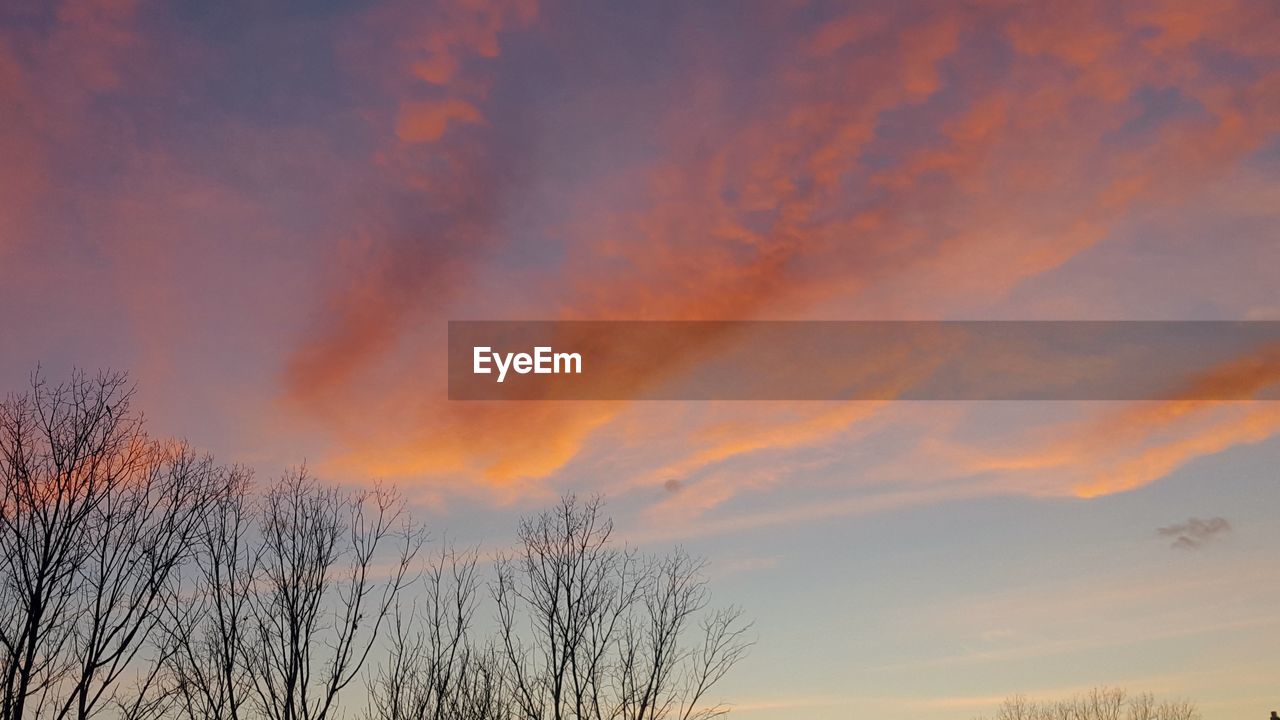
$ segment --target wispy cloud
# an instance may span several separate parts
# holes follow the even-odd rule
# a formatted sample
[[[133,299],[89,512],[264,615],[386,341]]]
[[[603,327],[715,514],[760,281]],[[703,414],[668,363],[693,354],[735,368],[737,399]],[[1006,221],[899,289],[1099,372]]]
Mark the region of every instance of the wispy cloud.
[[[467,405],[444,401],[443,322],[451,317],[680,319],[982,316],[1023,311],[1010,297],[1093,252],[1146,213],[1195,213],[1188,197],[1241,166],[1280,130],[1280,61],[1269,33],[1275,9],[1259,3],[1032,6],[983,3],[934,7],[807,9],[778,3],[738,4],[732,33],[721,32],[714,8],[636,6],[620,12],[662,12],[663,49],[620,29],[616,17],[516,0],[385,2],[271,16],[299,46],[220,44],[239,33],[190,33],[194,20],[124,0],[65,0],[42,9],[24,5],[0,33],[0,150],[9,162],[0,168],[0,272],[32,275],[21,287],[41,288],[40,263],[15,251],[83,258],[83,276],[111,257],[112,279],[83,289],[85,304],[104,305],[101,284],[110,285],[145,376],[182,366],[172,349],[181,339],[222,368],[215,346],[228,326],[253,335],[253,370],[221,373],[206,389],[277,432],[306,434],[316,466],[347,479],[385,476],[446,493],[538,498],[578,464],[613,455],[603,486],[648,492],[657,518],[721,512],[742,494],[775,492],[818,454],[845,455],[870,448],[856,429],[878,420],[884,408],[777,403],[711,410],[670,431],[688,410],[674,405],[639,412],[627,403]],[[932,480],[998,474],[999,482],[930,488],[885,482],[885,498],[789,499],[745,523],[984,493],[1104,495],[1146,485],[1193,460],[1277,433],[1280,415],[1266,407],[1168,406],[1099,412],[1076,424],[999,437],[1000,446],[936,436],[913,463]],[[683,372],[733,339],[711,335],[667,350],[668,361],[635,384]],[[1246,358],[1211,381],[1255,385],[1275,380]],[[220,85],[247,56],[267,70],[253,91]],[[240,268],[234,293],[209,268]],[[596,66],[635,73],[602,84]],[[1124,314],[1080,297],[1089,312]],[[757,466],[751,474],[733,471],[746,458]],[[655,448],[622,456],[618,447]],[[680,492],[656,490],[674,478]],[[217,309],[219,293],[237,310]]]
[[[1103,3],[1080,3],[1065,15],[1029,7],[956,7],[926,15],[858,10],[751,39],[752,74],[741,72],[741,49],[731,42],[697,43],[705,29],[689,18],[668,58],[683,65],[672,92],[683,99],[670,107],[638,108],[655,126],[642,139],[602,130],[620,148],[639,141],[652,153],[619,156],[589,185],[557,188],[563,198],[547,211],[556,221],[530,234],[554,236],[565,261],[533,281],[535,302],[511,306],[498,291],[476,299],[466,291],[477,265],[498,251],[534,252],[505,235],[502,203],[491,203],[466,222],[468,201],[387,236],[371,234],[369,259],[338,275],[318,329],[297,344],[286,375],[291,392],[330,416],[359,415],[366,424],[338,434],[347,472],[453,475],[460,481],[539,493],[549,478],[595,448],[593,434],[618,421],[626,404],[573,407],[438,407],[429,402],[395,411],[404,392],[433,397],[442,374],[418,327],[443,320],[455,290],[491,316],[659,319],[794,317],[878,307],[905,317],[931,315],[947,305],[980,313],[1011,291],[1091,250],[1136,211],[1170,205],[1263,145],[1280,121],[1267,92],[1280,76],[1248,24],[1209,10],[1129,13]],[[526,27],[529,13],[513,8],[489,17],[483,43],[426,42],[398,127],[418,139],[409,152],[443,152],[462,137],[497,177],[513,159],[493,154],[511,127],[466,80],[467,57],[485,63],[489,81],[502,78],[501,31]],[[758,408],[743,412],[755,425],[735,434],[702,428],[684,450],[623,469],[639,485],[660,485],[675,477],[692,490],[691,477],[744,454],[820,447],[866,417],[864,410]],[[1264,432],[1265,418],[1159,450],[1138,447],[1152,456],[1098,466],[1097,477],[1077,477],[1079,495],[1096,495],[1141,486],[1188,460]],[[1198,47],[1240,47],[1257,73],[1214,73]],[[651,374],[677,373],[729,339],[709,337],[666,353],[669,362]],[[751,486],[726,480],[701,487],[702,506],[713,507]],[[462,198],[492,198],[496,185],[448,180]],[[539,21],[573,38],[575,19],[546,8]],[[1152,88],[1177,88],[1179,103],[1155,104]],[[992,43],[1008,48],[1016,63],[986,51]],[[541,442],[525,442],[522,429],[537,426]],[[542,143],[565,143],[549,130]]]
[[[1171,548],[1182,550],[1195,550],[1231,532],[1231,526],[1228,520],[1222,517],[1201,518],[1193,517],[1184,522],[1159,528],[1155,531],[1160,537],[1172,539]]]

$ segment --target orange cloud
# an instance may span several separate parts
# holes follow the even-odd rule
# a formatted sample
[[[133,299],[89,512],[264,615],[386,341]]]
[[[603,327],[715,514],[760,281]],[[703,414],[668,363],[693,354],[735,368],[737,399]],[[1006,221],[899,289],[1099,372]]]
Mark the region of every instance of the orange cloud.
[[[592,450],[592,437],[624,414],[627,406],[433,406],[443,394],[439,351],[421,331],[459,307],[493,317],[600,319],[704,319],[768,317],[857,317],[873,311],[904,317],[981,316],[1015,289],[1094,248],[1137,211],[1178,206],[1205,182],[1264,146],[1278,128],[1273,50],[1229,11],[1209,5],[1147,5],[1140,11],[1105,3],[995,4],[950,7],[930,14],[851,13],[797,36],[773,35],[745,74],[731,53],[711,43],[690,52],[691,66],[674,80],[681,102],[658,113],[655,155],[621,162],[589,190],[564,189],[569,216],[529,235],[554,235],[564,260],[518,301],[487,300],[470,305],[464,281],[483,261],[477,249],[500,247],[495,185],[476,165],[501,175],[501,162],[484,144],[504,131],[504,118],[485,117],[486,83],[467,79],[468,62],[499,56],[501,31],[528,23],[533,13],[511,10],[500,23],[483,11],[454,30],[429,31],[407,41],[409,84],[399,93],[398,140],[414,147],[387,162],[413,179],[407,186],[440,209],[410,229],[372,227],[355,263],[341,262],[319,329],[298,344],[285,378],[292,398],[326,418],[358,408],[337,434],[351,472],[451,475],[506,487],[520,479],[545,479]],[[699,434],[680,454],[625,468],[635,479],[696,472],[745,453],[816,445],[864,416],[809,407],[792,412],[761,411],[762,428],[733,437]],[[973,463],[976,470],[1008,471],[1072,461],[1066,446],[1052,446],[1042,455],[1016,453]],[[711,337],[671,351],[671,363],[653,374],[678,373],[726,341]],[[1214,71],[1203,47],[1238,53],[1258,71],[1233,75]],[[1175,91],[1186,112],[1147,113],[1144,91]],[[464,148],[453,145],[450,128],[457,123],[486,123]],[[712,494],[721,503],[731,484]],[[1013,56],[989,52],[994,43]]]
[[[396,134],[402,142],[411,143],[433,142],[442,138],[451,124],[464,123],[472,124],[482,122],[482,116],[475,106],[465,101],[457,99],[450,99],[438,102],[411,102],[401,108],[397,119]]]
[[[1198,432],[1142,450],[1102,469],[1091,477],[1075,485],[1073,491],[1078,497],[1089,498],[1135,489],[1162,478],[1191,460],[1216,453],[1236,445],[1259,442],[1280,432],[1280,404],[1268,402],[1247,410]]]
[[[259,388],[206,387],[202,401],[236,396],[237,417],[263,416],[263,432],[315,431],[313,463],[344,477],[390,476],[431,490],[511,498],[546,492],[564,475],[598,470],[608,488],[642,495],[675,478],[683,489],[656,501],[649,517],[682,518],[710,512],[726,530],[996,492],[1093,496],[1143,486],[1197,457],[1273,435],[1278,422],[1269,404],[1133,404],[1071,426],[1047,424],[999,449],[923,442],[910,470],[876,468],[892,480],[865,497],[781,507],[752,516],[725,517],[733,499],[771,490],[864,442],[871,430],[941,410],[885,413],[884,406],[783,403],[710,408],[618,403],[451,404],[444,400],[443,325],[451,317],[626,319],[973,317],[1022,311],[1009,295],[1086,254],[1145,212],[1175,215],[1204,201],[1197,192],[1274,140],[1280,121],[1275,7],[1257,2],[993,3],[848,12],[814,24],[818,11],[744,5],[740,39],[678,11],[663,52],[619,50],[616,64],[638,74],[605,82],[567,72],[553,44],[589,35],[592,48],[628,44],[562,10],[520,0],[382,3],[341,18],[331,114],[270,112],[270,129],[190,90],[227,71],[217,50],[139,12],[130,0],[66,0],[41,15],[50,21],[0,33],[0,274],[17,272],[12,250],[66,235],[111,259],[111,297],[125,305],[132,357],[146,384],[183,366],[173,347],[215,311],[183,294],[213,250],[191,251],[193,237],[239,247],[238,276],[275,268],[280,288],[218,287],[244,316],[219,321],[258,327],[255,361],[280,363],[284,417],[263,410]],[[627,382],[640,388],[694,369],[734,339],[712,334],[667,346],[669,362]],[[1205,392],[1269,387],[1273,365],[1246,358],[1197,379]],[[198,115],[199,136],[152,137],[169,112]],[[604,140],[551,143],[584,127]],[[514,87],[527,115],[502,113]],[[283,203],[280,186],[291,186],[311,202]],[[836,475],[827,491],[860,482]],[[507,57],[517,31],[520,67]]]
[[[695,438],[696,446],[690,454],[647,474],[647,484],[658,485],[673,479],[679,479],[727,460],[763,450],[788,450],[815,444],[847,429],[850,425],[871,416],[884,403],[878,402],[853,402],[804,407],[788,403],[772,412],[757,410],[753,413],[733,413],[736,417],[701,428]]]
[[[457,124],[483,124],[487,83],[464,71],[470,62],[499,56],[499,33],[528,25],[537,15],[537,4],[528,0],[451,1],[427,7],[401,2],[375,8],[361,24],[342,54],[348,59],[348,71],[364,82],[371,73],[396,102],[392,135],[383,137],[377,156],[370,159],[379,167],[383,199],[373,202],[369,218],[358,221],[332,262],[334,272],[319,321],[286,360],[284,378],[286,399],[315,413],[350,401],[346,390],[398,349],[398,340],[412,324],[423,320],[422,307],[449,295],[464,281],[474,253],[488,245],[494,198],[492,162],[478,138],[451,139],[445,135]]]
[[[1034,472],[1055,479],[1027,487],[1033,491],[1055,494],[1067,493],[1088,498],[1135,489],[1160,479],[1187,462],[1241,444],[1258,442],[1280,432],[1280,404],[1270,401],[1223,402],[1208,400],[1183,399],[1132,403],[1066,427],[1054,425],[1037,429],[1035,434],[1048,440],[1023,439],[1024,450],[992,455],[961,452],[951,458],[969,473],[1001,473],[1011,487],[1016,488],[1023,473]],[[1264,396],[1280,383],[1280,346],[1270,346],[1212,367],[1190,380],[1179,397]]]

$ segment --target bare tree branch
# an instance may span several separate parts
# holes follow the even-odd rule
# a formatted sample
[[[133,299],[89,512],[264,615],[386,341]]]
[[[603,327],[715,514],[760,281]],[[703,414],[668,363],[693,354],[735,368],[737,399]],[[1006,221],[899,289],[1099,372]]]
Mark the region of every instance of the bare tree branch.
[[[87,375],[76,372],[67,384],[51,386],[36,373],[29,394],[9,397],[0,407],[0,597],[13,611],[0,620],[0,718],[16,720],[31,715],[56,718],[88,718],[105,705],[115,702],[120,680],[154,636],[185,565],[191,561],[200,521],[226,490],[225,475],[208,456],[197,455],[183,443],[157,443],[144,433],[141,416],[130,412],[132,393],[123,374]],[[148,692],[155,686],[146,682],[138,687]]]

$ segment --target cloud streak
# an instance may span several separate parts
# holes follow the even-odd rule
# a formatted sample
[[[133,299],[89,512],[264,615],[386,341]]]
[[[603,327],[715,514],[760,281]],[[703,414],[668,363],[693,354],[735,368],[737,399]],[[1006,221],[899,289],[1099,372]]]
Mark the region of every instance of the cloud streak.
[[[456,308],[486,308],[486,316],[588,319],[706,319],[755,317],[856,316],[867,306],[902,317],[930,317],[948,304],[980,313],[1037,278],[1088,252],[1137,211],[1173,204],[1262,145],[1278,125],[1270,88],[1278,81],[1273,56],[1250,27],[1218,9],[1122,11],[1100,2],[1053,9],[980,6],[919,15],[858,9],[793,32],[752,38],[760,72],[741,73],[742,48],[730,43],[695,44],[706,18],[686,18],[675,58],[690,69],[678,83],[681,104],[652,110],[658,155],[608,166],[589,192],[574,190],[549,215],[567,261],[521,306],[505,305],[500,292],[477,304],[462,278],[489,271],[474,253],[503,212],[491,203],[452,251],[409,234],[399,243],[371,236],[375,260],[329,297],[329,329],[299,345],[287,377],[292,394],[305,398],[341,397],[366,416],[390,418],[344,434],[347,472],[446,475],[532,491],[594,448],[592,436],[619,419],[626,405],[435,407],[388,412],[381,395],[406,386],[427,397],[437,392],[437,361],[413,330]],[[1104,438],[1113,455],[1073,481],[1075,495],[1093,496],[1141,486],[1194,458],[1270,434],[1273,422],[1264,408],[1156,445],[1144,441],[1155,418],[1122,416],[1060,443],[1053,456],[1086,469],[1098,453],[1073,454],[1090,438]],[[624,470],[642,486],[695,475],[738,456],[771,450],[800,453],[866,418],[864,410],[758,407],[744,413],[759,430],[724,438],[703,428],[680,454]],[[683,513],[695,495],[706,511],[759,486],[722,477],[716,490],[688,484]],[[668,352],[669,363],[652,374],[676,373],[728,340],[709,337]],[[1212,71],[1203,47],[1231,47],[1251,71],[1230,76]],[[447,141],[456,127],[432,106],[422,134]],[[482,149],[507,133],[502,117],[490,116],[476,141]],[[479,117],[479,105],[457,105],[460,133]],[[458,183],[468,197],[493,192],[484,180]],[[1044,486],[1009,475],[1008,487],[1038,494]],[[471,45],[476,57],[499,60],[498,45]],[[445,85],[459,81],[459,71],[422,71]],[[381,366],[381,380],[362,385],[357,372]],[[437,225],[446,229],[461,216],[445,205]],[[541,440],[527,443],[520,428],[537,426]],[[1010,469],[1055,460],[1005,460]],[[541,18],[550,26],[569,20],[550,11]],[[769,100],[742,106],[744,96]],[[425,180],[429,193],[448,191]],[[1166,407],[1158,413],[1199,412]]]
[[[1193,517],[1183,522],[1159,528],[1155,531],[1159,537],[1171,539],[1171,548],[1179,550],[1195,550],[1230,533],[1232,525],[1224,518],[1216,517],[1202,518]]]
[[[984,493],[1094,497],[1144,486],[1198,458],[1274,436],[1280,421],[1271,405],[1150,404],[1102,408],[1064,424],[1047,416],[994,440],[959,437],[948,410],[792,404],[645,408],[626,403],[463,405],[444,402],[443,323],[449,319],[983,318],[1051,314],[1033,302],[1055,272],[1088,270],[1152,216],[1196,219],[1238,195],[1201,193],[1268,151],[1280,126],[1280,57],[1270,39],[1276,10],[1260,3],[1073,3],[813,8],[767,3],[736,5],[730,34],[722,7],[654,7],[652,21],[520,0],[387,2],[277,20],[311,39],[283,49],[253,43],[252,32],[194,33],[188,17],[121,0],[68,0],[51,10],[23,9],[0,37],[0,117],[4,118],[0,252],[9,272],[41,266],[37,237],[87,279],[96,253],[116,258],[109,281],[85,282],[87,296],[110,287],[147,375],[162,376],[193,358],[232,368],[211,337],[241,326],[254,363],[273,372],[225,371],[208,395],[240,397],[263,418],[263,437],[304,438],[316,466],[348,479],[382,475],[441,491],[506,499],[540,497],[592,470],[609,474],[599,485],[652,500],[651,518],[723,513],[738,500],[775,494],[791,479],[854,456],[871,458],[858,471],[885,478],[886,505]],[[638,387],[694,369],[735,339],[712,334],[666,349],[667,362],[630,381]],[[246,267],[235,318],[201,295],[218,287],[213,268]],[[1196,381],[1265,387],[1259,364],[1243,357]],[[1127,310],[1080,292],[1064,314],[1123,318]],[[876,459],[871,430],[895,434],[916,457]],[[822,487],[852,509],[868,483],[841,475]],[[261,54],[261,87],[216,84]],[[1175,287],[1166,307],[1175,315],[1206,302],[1197,287]],[[804,498],[787,518],[823,511],[820,499]],[[1268,165],[1253,165],[1254,185],[1266,185]],[[929,438],[911,436],[945,414]],[[42,284],[32,270],[14,289]],[[680,492],[656,491],[673,478]]]

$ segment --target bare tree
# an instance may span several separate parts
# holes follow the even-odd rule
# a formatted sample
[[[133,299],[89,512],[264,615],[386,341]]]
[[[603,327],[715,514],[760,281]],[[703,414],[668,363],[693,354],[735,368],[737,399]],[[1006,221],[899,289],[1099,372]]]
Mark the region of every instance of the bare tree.
[[[476,552],[461,553],[445,545],[425,573],[420,600],[407,608],[397,608],[391,651],[387,663],[370,686],[370,716],[378,720],[504,720],[513,716],[502,671],[502,659],[493,648],[477,646],[472,637],[473,620],[479,603],[479,581]]]
[[[131,695],[120,686],[154,636],[165,607],[175,601],[182,566],[190,560],[199,521],[225,491],[227,474],[208,457],[195,455],[185,444],[155,442],[145,433],[141,416],[130,411],[131,391],[123,374],[86,375],[76,372],[67,384],[50,386],[36,373],[29,393],[8,397],[0,407],[0,608],[0,719],[9,720],[27,717],[86,718],[113,703],[125,717],[145,712],[155,676],[148,665]]]
[[[317,484],[302,469],[288,475],[266,493],[260,512],[260,547],[254,552],[253,575],[254,588],[249,597],[242,657],[252,688],[256,713],[271,720],[322,720],[332,715],[339,693],[357,678],[398,596],[410,581],[410,568],[421,543],[421,534],[407,522],[399,497],[381,488],[351,496]],[[386,549],[394,553],[387,564],[379,565]]]
[[[599,500],[580,502],[570,494],[554,509],[520,523],[518,550],[499,559],[493,588],[508,679],[519,718],[526,720],[664,720],[702,720],[726,714],[724,705],[707,703],[709,691],[747,652],[749,625],[736,607],[706,614],[709,597],[701,563],[680,552],[653,559],[612,543],[612,523],[603,515]]]
[[[413,570],[424,535],[407,519],[401,498],[382,488],[352,494],[316,483],[303,468],[289,473],[259,496],[246,469],[222,467],[183,444],[153,441],[129,406],[133,394],[124,375],[74,376],[67,384],[50,387],[36,374],[30,391],[0,403],[0,646],[0,720],[113,716],[127,719],[322,720],[339,715],[339,696],[361,676],[380,637],[390,645],[388,660],[369,682],[369,715],[382,720],[703,720],[727,713],[708,693],[746,653],[748,625],[737,608],[711,610],[702,563],[681,552],[654,558],[615,544],[599,502],[566,497],[555,509],[521,522],[518,549],[499,559],[486,596],[477,554],[444,547],[419,577]],[[480,642],[473,631],[478,610],[488,599],[496,604],[497,633]],[[410,601],[405,591],[420,580],[422,592]]]
[[[169,715],[194,720],[239,720],[251,695],[252,684],[245,654],[253,588],[253,574],[260,549],[248,535],[252,522],[249,494],[250,475],[242,469],[232,474],[229,491],[202,520],[196,548],[197,573],[193,590],[184,602],[171,605],[166,616],[167,648],[165,667],[168,693],[174,702]]]

